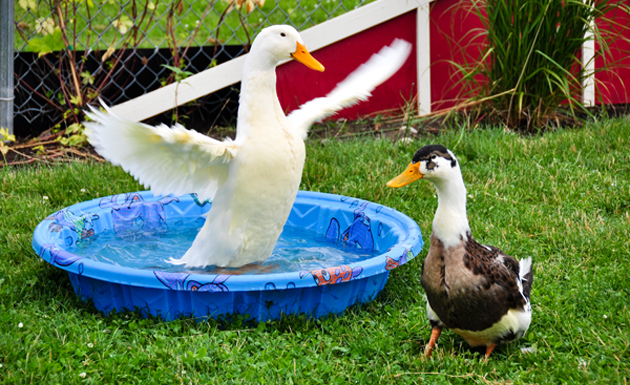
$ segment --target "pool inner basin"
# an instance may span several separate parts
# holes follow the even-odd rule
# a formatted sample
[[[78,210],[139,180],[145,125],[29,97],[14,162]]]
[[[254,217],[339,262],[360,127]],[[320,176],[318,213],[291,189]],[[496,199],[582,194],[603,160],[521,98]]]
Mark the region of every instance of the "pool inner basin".
[[[384,286],[390,270],[405,263],[419,253],[423,245],[420,230],[411,219],[396,211],[378,204],[344,196],[300,191],[280,239],[271,257],[266,262],[235,269],[210,267],[203,269],[191,269],[167,263],[166,258],[183,256],[202,225],[212,203],[199,201],[194,194],[179,196],[155,196],[149,192],[126,193],[80,203],[54,213],[40,223],[34,232],[33,247],[42,258],[57,267],[67,271],[75,291],[82,299],[91,299],[98,310],[107,313],[113,310],[139,310],[146,315],[156,315],[168,320],[183,316],[214,317],[235,313],[245,314],[257,320],[279,318],[282,314],[303,313],[317,317],[331,313],[339,313],[352,304],[372,300]]]

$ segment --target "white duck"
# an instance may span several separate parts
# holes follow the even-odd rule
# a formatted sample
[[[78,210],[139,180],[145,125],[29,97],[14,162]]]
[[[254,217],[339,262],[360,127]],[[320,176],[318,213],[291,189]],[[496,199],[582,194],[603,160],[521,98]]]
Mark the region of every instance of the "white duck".
[[[304,140],[312,123],[358,101],[367,99],[373,89],[387,79],[402,66],[410,52],[410,44],[400,40],[383,49],[349,76],[325,97],[312,100],[286,118],[277,97],[275,68],[280,62],[293,58],[313,69],[323,71],[324,67],[308,53],[298,32],[290,26],[280,25],[266,28],[256,38],[244,64],[239,103],[236,139],[219,141],[185,128],[178,124],[171,128],[164,125],[154,127],[130,121],[110,112],[104,113],[92,108],[87,114],[93,122],[86,122],[88,139],[98,152],[115,165],[119,165],[156,194],[174,194],[197,193],[199,200],[211,199],[213,203],[205,223],[190,248],[182,258],[169,261],[197,269],[212,265],[223,267],[237,267],[266,260],[270,255],[287,219],[299,188],[305,157]]]
[[[435,184],[438,197],[438,205],[433,222],[433,232],[428,253],[422,265],[421,283],[427,295],[427,315],[433,331],[425,352],[425,356],[430,356],[443,327],[447,327],[464,338],[471,346],[485,346],[487,359],[496,345],[522,337],[529,327],[531,320],[530,294],[533,278],[531,258],[517,260],[495,247],[479,244],[472,236],[466,213],[466,191],[458,161],[450,150],[440,145],[428,145],[418,150],[405,171],[387,183],[387,187],[401,187],[421,178],[427,179]]]

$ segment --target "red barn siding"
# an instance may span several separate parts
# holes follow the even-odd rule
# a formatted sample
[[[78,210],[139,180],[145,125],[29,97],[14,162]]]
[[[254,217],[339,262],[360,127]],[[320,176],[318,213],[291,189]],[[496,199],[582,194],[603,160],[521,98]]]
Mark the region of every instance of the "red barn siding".
[[[373,95],[368,101],[346,109],[335,115],[334,119],[343,118],[354,119],[383,111],[403,108],[410,96],[417,93],[416,83],[417,73],[415,42],[416,38],[416,12],[410,12],[314,52],[313,56],[325,66],[326,70],[322,73],[309,69],[302,64],[292,61],[277,68],[277,90],[280,102],[286,112],[292,111],[302,104],[314,98],[324,96],[348,75],[384,46],[388,45],[396,38],[403,39],[413,44],[412,52],[402,68],[388,80],[374,90]]]
[[[472,7],[472,3],[467,0],[441,0],[432,3],[430,12],[431,44],[431,85],[432,111],[438,110],[454,106],[463,97],[461,79],[453,62],[461,64],[474,62],[479,56],[479,52],[483,48],[484,40],[478,36],[483,32],[483,26],[476,12]]]
[[[598,20],[597,25],[609,44],[610,52],[605,59],[601,56],[596,58],[595,62],[596,68],[601,68],[607,64],[612,68],[608,71],[597,73],[595,77],[596,81],[596,96],[597,104],[601,104],[601,100],[605,104],[623,104],[630,103],[630,90],[625,88],[630,86],[630,42],[623,39],[630,39],[630,16],[623,11],[613,10],[607,14],[605,18],[610,20]],[[622,36],[625,38],[618,38]]]

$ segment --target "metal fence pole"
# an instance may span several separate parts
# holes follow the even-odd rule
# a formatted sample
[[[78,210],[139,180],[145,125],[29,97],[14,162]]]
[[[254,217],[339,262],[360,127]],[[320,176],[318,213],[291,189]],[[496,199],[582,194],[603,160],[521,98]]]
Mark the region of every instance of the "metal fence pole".
[[[13,134],[13,118],[14,96],[14,4],[14,0],[0,0],[0,127],[8,128],[9,134]]]

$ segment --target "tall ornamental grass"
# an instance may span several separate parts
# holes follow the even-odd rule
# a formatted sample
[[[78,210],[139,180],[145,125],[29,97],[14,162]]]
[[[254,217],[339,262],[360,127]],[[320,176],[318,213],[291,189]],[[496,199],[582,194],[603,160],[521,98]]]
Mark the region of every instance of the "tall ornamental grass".
[[[593,20],[605,21],[615,26],[615,20],[606,19],[606,14],[615,9],[628,12],[628,5],[621,2],[585,0],[476,0],[473,4],[473,9],[481,19],[484,29],[481,33],[487,44],[482,48],[479,60],[472,64],[458,65],[457,69],[463,75],[464,89],[473,91],[474,96],[467,100],[466,104],[483,99],[488,101],[476,105],[475,112],[494,123],[501,123],[509,127],[530,131],[567,122],[574,123],[576,119],[589,114],[582,102],[582,85],[590,74],[581,60],[581,49],[583,44],[594,39],[599,48],[597,55],[610,56],[607,41],[608,37],[601,33]],[[597,71],[610,70],[615,63],[607,60]],[[624,36],[615,36],[617,40]]]

